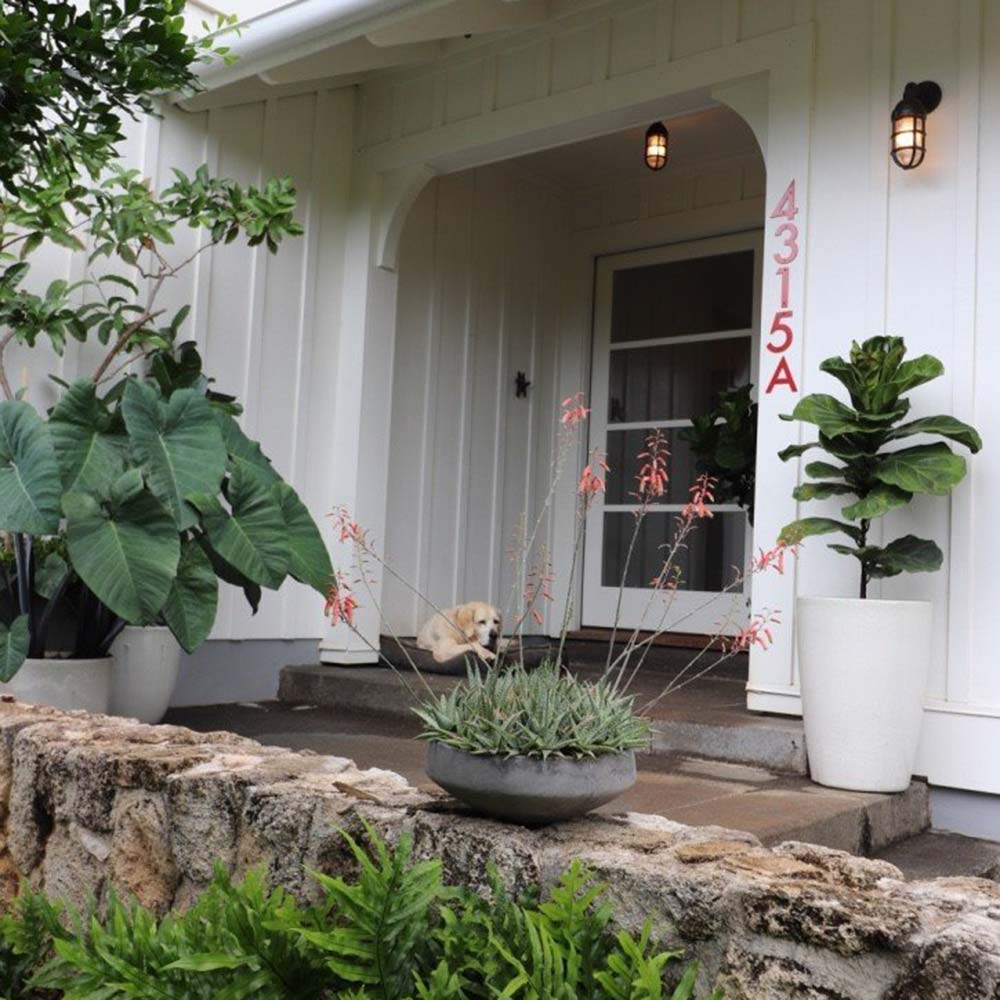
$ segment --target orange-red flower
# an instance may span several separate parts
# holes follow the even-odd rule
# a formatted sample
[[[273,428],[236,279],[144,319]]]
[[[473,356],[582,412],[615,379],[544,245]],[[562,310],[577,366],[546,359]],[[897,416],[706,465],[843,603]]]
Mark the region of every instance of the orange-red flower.
[[[640,468],[638,479],[638,496],[643,501],[664,496],[669,479],[665,460],[669,454],[662,432],[658,429],[646,438],[646,450],[639,454],[638,458],[644,461]]]
[[[342,621],[353,628],[354,623],[354,613],[359,605],[347,585],[341,584],[335,580],[329,585],[325,607],[325,613],[330,620],[331,624],[335,626]]]
[[[714,478],[706,474],[702,474],[690,489],[690,500],[683,508],[681,513],[684,520],[692,520],[696,518],[712,518],[713,514],[707,505],[714,501],[714,490],[716,483]]]
[[[780,624],[780,618],[777,612],[766,611],[754,615],[746,627],[730,640],[728,646],[728,651],[737,651],[746,650],[755,644],[766,651],[773,642],[773,634],[771,626]]]
[[[578,484],[578,493],[586,499],[591,499],[600,493],[604,492],[606,486],[605,481],[594,469],[594,465],[606,474],[609,470],[607,463],[602,459],[595,456],[593,462],[585,465]]]
[[[583,392],[579,392],[561,401],[563,410],[560,420],[564,426],[573,427],[586,420],[590,411],[585,405]]]

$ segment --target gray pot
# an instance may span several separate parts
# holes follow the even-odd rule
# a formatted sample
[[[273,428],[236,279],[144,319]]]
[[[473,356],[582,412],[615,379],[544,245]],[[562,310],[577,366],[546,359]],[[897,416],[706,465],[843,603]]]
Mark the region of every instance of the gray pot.
[[[431,742],[428,749],[426,770],[429,776],[445,790],[485,815],[526,825],[548,823],[578,817],[617,797],[636,783],[635,755],[632,751],[579,760],[557,758],[547,760],[525,757],[506,758],[466,753],[439,742]]]

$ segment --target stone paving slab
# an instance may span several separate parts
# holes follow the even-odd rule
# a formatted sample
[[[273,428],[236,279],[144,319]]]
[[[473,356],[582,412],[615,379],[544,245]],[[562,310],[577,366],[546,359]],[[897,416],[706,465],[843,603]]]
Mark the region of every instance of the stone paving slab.
[[[641,757],[639,780],[635,788],[602,809],[606,814],[626,810],[649,813],[690,825],[718,825],[750,832],[767,845],[798,838],[832,848],[865,854],[926,829],[929,822],[926,785],[916,781],[905,794],[890,796],[826,790],[799,776],[774,773],[760,767],[680,756],[653,755]],[[415,719],[311,706],[290,706],[279,702],[252,706],[216,706],[174,709],[165,721],[203,732],[224,729],[273,745],[351,758],[362,767],[386,768],[402,775],[419,788],[433,787],[424,770],[425,746],[413,738],[419,729]]]

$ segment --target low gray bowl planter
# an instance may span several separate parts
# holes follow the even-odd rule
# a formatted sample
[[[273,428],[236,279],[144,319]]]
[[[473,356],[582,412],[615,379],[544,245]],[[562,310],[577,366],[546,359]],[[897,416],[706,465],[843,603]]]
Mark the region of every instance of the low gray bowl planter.
[[[483,814],[494,818],[526,825],[544,824],[578,817],[617,797],[636,783],[635,754],[631,751],[578,760],[559,758],[544,760],[528,757],[504,757],[472,754],[435,741],[429,744],[426,769],[431,779],[451,794]]]

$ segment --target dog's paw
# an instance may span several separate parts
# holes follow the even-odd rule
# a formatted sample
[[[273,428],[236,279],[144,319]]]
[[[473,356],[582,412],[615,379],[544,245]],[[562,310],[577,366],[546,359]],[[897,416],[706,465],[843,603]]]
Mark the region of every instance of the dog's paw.
[[[496,654],[489,650],[484,648],[479,653],[480,658],[487,662],[492,662],[496,660]]]

